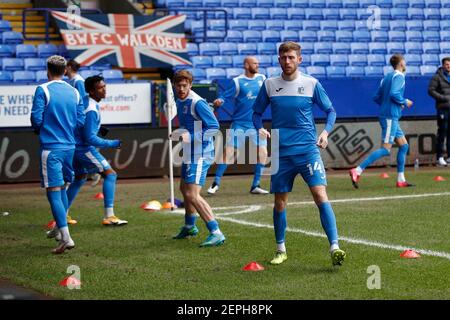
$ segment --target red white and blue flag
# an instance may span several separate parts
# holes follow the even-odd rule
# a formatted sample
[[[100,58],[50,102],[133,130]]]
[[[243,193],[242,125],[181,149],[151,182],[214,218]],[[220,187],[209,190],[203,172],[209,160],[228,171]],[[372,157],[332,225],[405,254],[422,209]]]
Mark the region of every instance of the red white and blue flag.
[[[120,14],[88,14],[74,17],[74,14],[56,11],[52,11],[52,15],[56,20],[65,44],[71,58],[75,59],[82,65],[91,65],[95,63],[107,63],[125,68],[162,67],[169,67],[175,65],[191,64],[188,58],[184,30],[185,15],[170,15],[161,17]]]

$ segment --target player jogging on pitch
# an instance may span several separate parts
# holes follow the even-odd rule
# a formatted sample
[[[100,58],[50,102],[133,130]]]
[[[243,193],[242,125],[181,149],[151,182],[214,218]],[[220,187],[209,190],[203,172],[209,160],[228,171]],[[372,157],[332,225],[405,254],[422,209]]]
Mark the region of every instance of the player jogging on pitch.
[[[283,263],[287,258],[285,242],[285,234],[287,222],[286,215],[286,209],[289,194],[292,190],[295,177],[300,174],[309,187],[315,202],[319,210],[321,223],[329,241],[332,265],[341,265],[346,255],[344,251],[339,248],[336,222],[334,213],[326,192],[326,174],[318,147],[325,149],[328,143],[328,134],[332,130],[336,117],[336,113],[324,89],[317,79],[298,71],[298,66],[302,61],[301,48],[297,43],[288,41],[281,44],[278,52],[282,75],[277,77],[270,78],[265,81],[253,106],[253,122],[262,135],[271,135],[262,127],[262,114],[270,103],[272,110],[272,129],[279,130],[279,140],[278,171],[271,175],[271,193],[275,193],[273,216],[275,236],[277,245],[277,251],[270,263],[276,265]],[[327,120],[325,128],[317,140],[313,112],[313,104],[317,104],[327,115]],[[277,161],[277,155],[272,155],[273,161]]]

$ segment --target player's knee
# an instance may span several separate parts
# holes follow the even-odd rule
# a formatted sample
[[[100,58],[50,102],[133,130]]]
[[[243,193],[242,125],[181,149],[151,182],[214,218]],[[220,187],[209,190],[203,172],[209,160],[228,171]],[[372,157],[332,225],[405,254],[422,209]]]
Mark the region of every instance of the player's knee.
[[[389,147],[383,146],[381,149],[383,153],[384,156],[389,156],[391,151],[391,148]]]
[[[399,145],[399,150],[404,151],[402,152],[407,152],[409,149],[409,144],[405,143],[407,144],[404,144],[400,146]]]
[[[284,211],[287,205],[287,201],[283,199],[275,199],[275,210],[278,212]]]

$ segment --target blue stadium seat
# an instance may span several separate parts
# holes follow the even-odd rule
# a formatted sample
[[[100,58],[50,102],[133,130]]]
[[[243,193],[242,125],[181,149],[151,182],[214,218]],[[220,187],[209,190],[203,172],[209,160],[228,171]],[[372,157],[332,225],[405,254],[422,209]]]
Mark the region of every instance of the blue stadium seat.
[[[329,8],[342,8],[343,6],[342,0],[326,0],[326,7]]]
[[[227,78],[225,70],[221,68],[207,68],[206,71],[206,76],[208,80],[226,79]]]
[[[212,57],[213,67],[220,68],[229,68],[233,67],[232,57],[230,56],[222,56],[218,55]]]
[[[24,44],[20,44],[16,46],[16,57],[19,58],[26,58],[35,57],[37,56],[37,52],[35,47],[34,45]]]
[[[261,32],[262,34],[263,43],[264,42],[279,42],[281,41],[280,32],[276,31],[269,30],[265,30]]]
[[[440,64],[439,57],[437,54],[422,54],[422,65],[429,65],[436,66]]]
[[[423,27],[425,31],[440,31],[440,21],[438,20],[424,20],[423,23]]]
[[[314,77],[322,78],[326,77],[326,72],[324,67],[322,66],[309,66],[307,67],[306,68],[306,73]]]
[[[404,56],[405,60],[408,66],[421,66],[422,64],[422,60],[421,55],[417,54],[407,54],[405,55]]]
[[[411,7],[407,9],[408,15],[408,19],[413,20],[424,20],[425,18],[424,10],[419,8],[411,8]]]
[[[424,65],[420,66],[420,71],[422,76],[433,76],[436,72],[436,66],[427,65]]]
[[[408,18],[408,12],[406,8],[393,8],[390,10],[391,16],[391,18],[395,20],[407,20]]]
[[[251,11],[246,8],[235,7],[237,8],[233,8],[233,18],[236,19],[248,20],[252,19]]]
[[[25,83],[35,82],[35,72],[29,71],[14,71],[13,74],[13,82],[18,84],[22,83],[26,84]]]
[[[368,20],[359,20],[355,21],[355,32],[356,30],[363,31],[369,31],[368,26]]]
[[[257,1],[255,0],[239,0],[239,6],[241,7],[248,8],[252,8],[256,7]]]
[[[359,0],[344,0],[342,1],[343,3],[343,8],[359,8]]]
[[[206,78],[206,71],[203,69],[195,68],[191,68],[189,69],[188,69],[192,74],[194,78],[194,82],[195,81],[205,80]]]
[[[302,20],[306,19],[305,9],[304,8],[300,8],[292,7],[291,8],[287,8],[287,13],[288,19],[293,20]]]
[[[272,19],[278,19],[282,20],[284,19],[288,19],[287,9],[285,8],[270,8],[269,11],[271,20]]]
[[[257,50],[258,54],[263,55],[271,55],[276,54],[277,50],[276,45],[273,43],[258,43],[257,46]]]
[[[390,55],[398,53],[401,54],[405,54],[405,50],[404,45],[402,42],[388,42],[386,45],[387,53]]]
[[[208,28],[209,30],[220,31],[224,31],[226,30],[225,25],[225,20],[223,19],[209,19],[207,22]]]
[[[371,31],[372,42],[388,42],[389,40],[388,32],[384,31]]]
[[[294,31],[282,30],[284,31],[280,31],[281,42],[282,41],[291,41],[298,42],[299,40],[298,32]]]
[[[383,67],[383,71],[384,75],[386,75],[394,70],[392,68],[390,65],[387,65]],[[409,67],[408,68],[409,70]]]
[[[299,37],[301,42],[317,42],[318,40],[317,35],[315,31],[307,31],[303,30],[298,32],[299,33]]]
[[[407,0],[393,0],[393,7],[396,8],[408,8],[409,6],[409,1]]]
[[[262,36],[261,31],[247,30],[242,32],[243,36],[243,41],[246,42],[261,42],[262,40]]]
[[[228,42],[242,42],[243,40],[243,36],[241,31],[235,30],[228,30],[226,40]]]
[[[367,66],[365,67],[364,68],[364,72],[366,77],[375,77],[382,78],[384,74],[383,73],[383,66]]]
[[[314,50],[316,54],[332,54],[333,52],[332,43],[326,42],[318,42],[314,43]]]
[[[440,34],[438,31],[424,31],[422,35],[423,35],[424,42],[440,42],[441,39]]]
[[[338,21],[334,20],[322,20],[324,21],[320,21],[320,29],[324,31],[335,31],[339,30],[338,25]]]
[[[275,77],[280,75],[281,73],[282,72],[280,67],[270,67],[266,68],[267,77]]]
[[[448,54],[444,53],[443,53],[439,55],[439,60],[441,63],[442,59],[447,58],[449,58],[450,56]]]
[[[422,10],[424,11],[423,12],[426,20],[435,20],[444,19],[444,17],[441,17],[441,13],[440,9],[434,8],[426,8]],[[444,10],[446,9],[441,9]]]
[[[347,66],[346,69],[346,76],[349,77],[363,77],[365,76],[364,67],[358,66]]]
[[[303,55],[302,58],[303,58],[301,66],[306,67],[306,66],[310,66],[311,64],[311,59],[312,55]]]
[[[3,58],[2,61],[2,70],[5,71],[17,71],[24,70],[24,63],[23,59],[19,58]]]
[[[405,20],[391,20],[393,21],[389,21],[390,29],[392,31],[406,31],[407,29],[407,25]]]
[[[0,71],[0,84],[7,84],[11,82],[12,82],[13,78],[12,72],[8,71]]]
[[[262,8],[270,8],[275,6],[274,1],[275,0],[257,0],[257,7]]]
[[[265,68],[272,66],[272,60],[271,55],[259,55],[255,56],[259,62],[259,66]]]
[[[355,29],[355,22],[351,20],[345,20],[341,21],[338,21],[338,29],[344,31],[354,31]]]
[[[195,8],[202,7],[203,5],[203,1],[201,0],[185,0],[184,3],[183,7],[191,8]]]
[[[274,0],[275,7],[282,8],[286,8],[291,7],[291,0]]]
[[[348,55],[344,54],[331,54],[330,57],[330,65],[333,66],[340,66],[344,67],[348,66]]]
[[[340,16],[339,9],[335,8],[325,8],[327,9],[322,9],[323,18],[326,20],[339,20],[340,18]]]
[[[408,69],[406,75],[408,77],[417,77],[421,76],[420,66],[408,66]]]
[[[409,7],[414,8],[425,8],[425,1],[423,0],[409,0]]]
[[[392,0],[377,0],[376,3],[377,6],[381,8],[392,8],[393,6]]]
[[[291,0],[291,6],[297,8],[308,8],[309,6],[309,0]]]
[[[199,20],[197,21],[192,21],[191,25],[191,29],[192,33],[197,33],[204,32],[205,28],[204,29],[204,24],[203,20]]]
[[[222,5],[220,6],[227,8],[234,8],[239,6],[239,1],[237,0],[223,0],[221,1]]]
[[[169,8],[180,7],[184,7],[185,3],[184,4],[184,0],[166,0],[165,3],[165,5]]]
[[[11,45],[6,45],[0,44],[0,58],[9,57],[13,57],[14,55],[14,47]]]
[[[266,21],[264,20],[249,20],[248,23],[248,28],[246,29],[251,30],[262,31],[266,29]]]
[[[312,8],[325,8],[326,6],[326,1],[324,0],[310,0],[309,3],[309,7]]]
[[[257,44],[255,43],[238,43],[237,48],[238,46],[238,51],[240,55],[256,55],[257,53]]]
[[[367,65],[367,59],[366,55],[358,54],[352,54],[348,56],[349,61],[349,65],[352,66],[359,66],[363,67]]]
[[[12,29],[10,21],[6,20],[0,20],[0,32],[11,31]]]
[[[423,22],[420,20],[409,20],[407,21],[406,22],[407,30],[410,31],[420,31],[420,33],[423,29]]]
[[[335,32],[333,31],[329,31],[319,30],[321,31],[317,31],[317,33],[318,41],[325,42],[334,42],[336,38],[335,37]]]
[[[384,43],[371,42],[368,46],[369,46],[369,52],[372,54],[387,54],[386,44]]]
[[[251,8],[251,11],[252,19],[262,19],[266,20],[270,19],[269,9],[267,8]]]
[[[106,82],[117,81],[121,81],[125,78],[123,78],[123,73],[121,70],[117,69],[111,69],[107,70],[103,70],[102,74]]]
[[[346,77],[345,67],[341,66],[327,66],[326,69],[327,77],[329,78],[342,77]]]
[[[39,44],[37,48],[38,57],[42,58],[46,58],[50,56],[58,54],[58,48],[53,44]]]
[[[310,42],[306,42],[301,44],[302,52],[302,54],[309,55],[314,53],[314,44]]]
[[[380,54],[370,54],[368,55],[367,56],[367,64],[370,66],[384,66],[385,64],[385,59],[384,55]]]
[[[439,17],[443,20],[449,20],[450,18],[450,8],[444,8],[440,9],[440,11],[441,17]],[[439,9],[435,9],[433,10],[437,10]]]
[[[219,44],[219,50],[221,55],[237,55],[238,53],[237,44],[235,43],[227,42],[223,42]]]
[[[6,31],[2,33],[2,43],[5,44],[19,44],[23,43],[23,38],[22,33],[13,31]]]
[[[336,40],[336,42],[353,42],[353,32],[349,31],[345,31],[339,30],[335,32]]]
[[[234,19],[229,19],[228,22],[229,30],[234,30],[243,31],[249,29],[248,24],[248,20]]]
[[[373,12],[370,10],[366,8],[360,8],[356,10],[358,20],[366,20],[373,15]]]
[[[380,31],[390,31],[390,26],[389,22],[391,21],[385,20],[384,19],[376,22],[374,21],[371,22],[370,29],[376,29]],[[366,24],[367,26],[367,21]]]
[[[197,68],[205,68],[212,67],[212,58],[209,56],[195,56],[191,58],[191,62],[192,62],[194,67]]]
[[[359,0],[359,7],[362,8],[369,8],[367,7],[372,6],[376,5],[376,0]]]
[[[46,70],[47,66],[46,65],[46,59],[40,58],[25,58],[24,61],[24,69],[28,71],[33,71]]]
[[[278,56],[278,54],[274,55],[271,56],[272,64],[273,67],[279,67]]]
[[[288,20],[284,21],[284,30],[295,31],[299,32],[297,31],[303,30],[303,26],[302,21],[296,20]]]
[[[241,67],[242,69],[244,59],[245,59],[247,55],[236,55],[232,57],[233,63],[233,67]]]
[[[79,73],[85,80],[86,78],[98,75],[98,71],[94,70],[81,70]]]
[[[408,42],[404,43],[405,50],[407,54],[423,54],[423,48],[421,43],[419,42]]]
[[[267,73],[266,68],[262,67],[259,67],[259,74],[261,74],[265,76],[267,76]]]
[[[416,32],[414,31],[405,31],[407,32],[399,31],[389,31],[388,34],[390,43],[391,42],[400,42],[411,41],[406,39],[408,39],[408,34],[411,35],[411,32]]]
[[[351,50],[352,54],[369,54],[369,47],[367,43],[351,43]]]
[[[320,25],[320,21],[314,20],[306,20],[304,21],[303,22],[303,30],[310,31],[317,31],[321,30]]]
[[[334,54],[351,54],[351,44],[348,42],[337,42],[332,44]]]
[[[203,0],[203,7],[212,8],[219,8],[221,5],[221,1],[219,0]]]
[[[218,55],[220,54],[219,45],[218,43],[210,42],[203,42],[199,44],[199,55],[207,55],[211,56]]]
[[[439,1],[441,2],[441,7],[444,8],[450,8],[450,0],[443,0]]]
[[[187,43],[187,50],[189,55],[191,56],[198,55],[199,53],[198,45],[195,43]]]
[[[269,20],[267,21],[263,21],[266,25],[266,29],[269,30],[280,31],[284,30],[284,21],[282,20]]]
[[[313,8],[306,8],[305,11],[306,19],[309,20],[323,20],[324,18],[321,9]]]
[[[339,9],[340,14],[340,18],[343,20],[356,20],[357,18],[357,16],[356,9],[350,8],[341,8],[343,9]]]
[[[229,79],[235,78],[243,73],[241,68],[227,68],[226,71],[226,77]]]
[[[441,1],[439,0],[427,0],[425,4],[427,8],[441,8]]]
[[[41,70],[40,71],[36,71],[35,74],[36,82],[40,83],[47,82],[48,80],[47,75],[47,71]]]
[[[440,34],[440,38],[442,42],[450,41],[450,31],[441,31]]]
[[[370,42],[371,40],[371,35],[369,31],[365,31],[355,30],[353,33],[353,40],[356,42]]]
[[[105,70],[112,69],[112,68],[111,64],[106,63],[100,64],[97,63],[93,65],[92,64],[91,69],[95,69],[95,70],[103,72]],[[82,66],[81,68],[83,68]]]
[[[416,31],[407,31],[405,32],[406,36],[406,41],[411,42],[423,42],[423,37],[422,32]],[[400,41],[396,39],[397,40],[390,40],[393,41]]]

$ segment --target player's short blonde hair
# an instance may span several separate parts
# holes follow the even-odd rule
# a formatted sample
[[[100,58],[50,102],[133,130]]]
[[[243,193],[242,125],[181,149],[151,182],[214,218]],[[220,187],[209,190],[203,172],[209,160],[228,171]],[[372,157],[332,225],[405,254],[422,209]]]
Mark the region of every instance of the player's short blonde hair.
[[[54,76],[61,76],[65,74],[66,68],[67,63],[65,58],[61,56],[57,55],[52,55],[54,56],[50,56],[47,60],[47,69],[50,74]]]
[[[280,55],[287,52],[292,50],[296,51],[297,55],[300,56],[301,54],[301,46],[298,44],[292,41],[288,41],[283,43],[279,46],[278,53]]]

